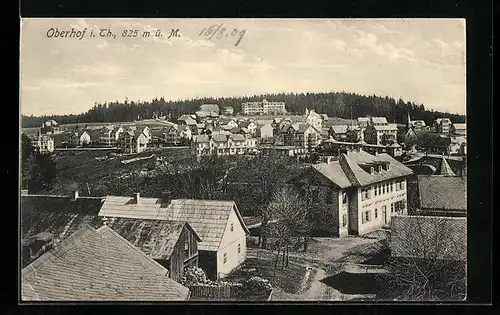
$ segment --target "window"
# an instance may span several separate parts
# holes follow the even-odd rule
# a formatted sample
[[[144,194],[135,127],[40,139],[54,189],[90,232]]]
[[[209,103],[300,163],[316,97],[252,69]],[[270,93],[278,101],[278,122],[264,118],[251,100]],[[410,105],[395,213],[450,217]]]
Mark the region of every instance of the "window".
[[[378,193],[380,196],[381,192],[381,185],[378,185]]]
[[[378,186],[374,186],[375,196],[377,196],[378,188]]]
[[[391,183],[389,184],[390,188],[390,192],[393,192],[393,184]]]
[[[234,223],[231,222],[230,228],[231,232],[234,230]]]
[[[365,223],[370,221],[371,219],[370,214],[370,210],[363,212],[362,221],[362,223]]]
[[[379,173],[382,172],[382,166],[380,166],[382,165],[378,166],[378,171]]]
[[[342,204],[346,204],[347,200],[347,195],[344,191],[342,194]]]
[[[384,183],[382,186],[382,193],[384,193],[385,195],[386,191],[386,186]]]
[[[394,203],[391,203],[391,213],[395,212],[394,211]]]
[[[242,252],[241,251],[241,244],[238,244],[238,253]]]
[[[346,227],[347,223],[347,218],[346,214],[343,214],[342,217],[342,226],[345,227]]]
[[[369,189],[363,189],[362,192],[362,200],[365,200],[370,198]]]
[[[375,211],[374,209],[375,219],[378,218],[378,209],[375,209]]]
[[[186,251],[190,250],[189,249],[190,238],[190,234],[189,233],[185,233],[184,249]]]
[[[227,253],[224,253],[223,256],[223,264],[226,264],[227,262]]]

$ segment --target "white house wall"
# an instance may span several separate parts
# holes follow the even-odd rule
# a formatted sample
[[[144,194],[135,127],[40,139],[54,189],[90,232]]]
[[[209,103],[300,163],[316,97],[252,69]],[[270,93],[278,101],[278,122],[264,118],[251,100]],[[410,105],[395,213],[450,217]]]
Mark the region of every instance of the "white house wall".
[[[232,211],[229,217],[227,225],[217,253],[217,271],[220,278],[223,278],[233,270],[244,262],[246,258],[246,234],[237,216],[235,211]],[[227,254],[227,260],[224,264],[224,254]],[[240,248],[240,253],[238,253],[238,244]],[[231,223],[233,226],[233,231],[231,231]]]

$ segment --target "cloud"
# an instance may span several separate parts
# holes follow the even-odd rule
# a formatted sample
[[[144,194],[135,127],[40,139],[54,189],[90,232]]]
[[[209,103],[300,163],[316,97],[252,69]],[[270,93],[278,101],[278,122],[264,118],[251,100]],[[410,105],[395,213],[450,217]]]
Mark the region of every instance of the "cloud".
[[[113,76],[119,76],[127,74],[129,72],[121,67],[114,65],[106,63],[102,63],[94,65],[78,65],[68,70],[72,72],[85,75]]]
[[[362,31],[358,31],[358,35],[357,42],[361,47],[365,47],[382,56],[389,58],[389,60],[403,59],[409,61],[414,61],[414,54],[410,49],[406,48],[396,48],[392,43],[379,44],[378,39],[376,35],[372,33],[366,33]]]

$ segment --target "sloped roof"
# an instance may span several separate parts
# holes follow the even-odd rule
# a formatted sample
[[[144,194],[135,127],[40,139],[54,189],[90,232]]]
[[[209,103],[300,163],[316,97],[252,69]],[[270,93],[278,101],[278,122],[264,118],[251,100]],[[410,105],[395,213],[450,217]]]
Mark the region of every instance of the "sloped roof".
[[[151,198],[141,198],[140,205],[133,203],[133,198],[129,197],[125,197],[107,196],[99,214],[100,216],[115,217],[122,217],[142,219],[166,220],[188,222],[195,232],[198,234],[202,241],[199,245],[199,250],[212,251],[217,251],[225,229],[231,211],[235,211],[245,231],[248,232],[234,202],[230,201],[197,200],[189,199],[182,199],[172,200],[168,206],[162,204],[161,199]]]
[[[235,135],[231,135],[231,139],[234,141],[245,141],[246,139],[244,135],[240,134],[233,134]]]
[[[337,134],[343,134],[347,132],[348,128],[348,126],[346,125],[334,125],[330,127],[331,130]]]
[[[223,134],[215,134],[214,136],[213,134],[212,140],[216,142],[227,142],[227,136]]]
[[[467,210],[466,191],[466,181],[463,177],[456,176],[424,175],[417,175],[420,203],[421,208],[426,209],[453,210]]]
[[[361,150],[362,151],[351,151],[346,154],[342,154],[340,158],[340,162],[343,170],[351,182],[353,186],[365,186],[374,183],[395,178],[412,175],[414,171],[385,153],[375,156]],[[364,170],[360,165],[381,164],[389,162],[389,169],[381,172],[376,172],[370,175],[369,171]]]
[[[466,130],[466,123],[454,123],[453,126],[456,130]]]
[[[181,116],[177,119],[178,121],[183,120],[191,119],[193,118],[189,115],[185,114]]]
[[[387,125],[377,125],[373,126],[375,130],[379,131],[396,130],[397,130],[397,125],[395,124],[389,124]]]
[[[208,113],[211,112],[216,112],[218,114],[220,111],[219,106],[216,104],[202,104],[201,106],[200,104],[199,111],[200,111]]]
[[[386,124],[388,123],[386,118],[384,117],[371,117],[371,121],[375,124]]]
[[[317,171],[329,180],[333,182],[333,183],[341,188],[346,188],[352,186],[350,181],[344,172],[339,162],[340,161],[333,161],[329,163],[325,163],[315,164],[311,167]]]
[[[451,176],[455,176],[455,174],[444,157],[442,157],[440,168],[438,170],[435,175]]]
[[[130,300],[148,301],[163,300],[187,300],[189,293],[189,289],[167,277],[168,271],[108,227],[104,226],[96,230],[88,226],[84,226],[56,247],[43,255],[22,270],[22,299],[29,301],[85,301],[98,300],[102,301],[117,300],[125,301]]]
[[[200,242],[201,240],[198,236],[186,222],[163,220],[156,220],[113,217],[106,220],[106,225],[108,226],[152,258],[161,260],[165,259],[169,259],[185,225],[191,231]]]
[[[465,261],[467,257],[467,223],[465,217],[414,216],[400,215],[396,215],[391,217],[391,255],[394,257],[409,257],[426,259],[431,258]]]

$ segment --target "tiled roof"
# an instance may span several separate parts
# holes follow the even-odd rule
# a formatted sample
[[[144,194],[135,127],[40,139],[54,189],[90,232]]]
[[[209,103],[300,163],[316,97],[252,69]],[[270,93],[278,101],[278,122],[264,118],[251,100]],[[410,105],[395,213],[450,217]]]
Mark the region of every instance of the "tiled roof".
[[[466,130],[466,123],[454,123],[453,125],[456,130]]]
[[[213,141],[218,142],[227,142],[227,136],[223,134],[215,134],[212,138]]]
[[[379,125],[373,126],[375,130],[379,131],[396,130],[397,130],[397,125],[395,124],[389,124],[387,125]]]
[[[375,124],[386,124],[388,123],[386,118],[384,117],[371,117],[371,121]]]
[[[129,218],[112,217],[106,219],[106,224],[132,244],[140,249],[149,256],[157,260],[169,259],[185,225],[189,229],[193,230],[186,222],[163,220],[135,219]],[[192,233],[197,237],[199,242],[201,240],[196,233]]]
[[[245,141],[245,139],[246,139],[244,135],[240,134],[235,134],[231,136],[232,140],[235,141]]]
[[[435,175],[451,176],[455,176],[455,174],[444,157],[442,157],[442,159],[440,167]]]
[[[131,197],[123,197],[107,196],[99,215],[110,217],[122,217],[144,219],[167,220],[188,222],[193,229],[199,236],[202,240],[199,245],[199,250],[212,251],[217,251],[225,229],[231,211],[235,211],[244,229],[248,232],[233,201],[223,201],[201,200],[182,199],[172,200],[168,206],[163,205],[159,199],[153,198],[141,198],[140,205],[134,204]]]
[[[348,126],[346,125],[334,125],[329,128],[331,129],[337,134],[343,134],[347,132],[348,128]]]
[[[180,121],[178,120],[184,120],[191,119],[193,118],[189,115],[185,115],[187,114],[181,116],[176,120]]]
[[[466,181],[464,178],[456,176],[424,175],[417,175],[419,194],[421,208],[428,209],[451,210],[467,210],[466,191]]]
[[[199,111],[206,112],[206,113],[211,112],[216,112],[218,114],[220,111],[219,106],[216,104],[204,104],[199,107]]]
[[[394,257],[409,257],[427,259],[431,258],[455,260],[465,261],[467,257],[467,223],[465,217],[414,216],[396,215],[391,218],[391,255]]]
[[[333,161],[329,163],[324,163],[316,164],[312,165],[313,168],[328,179],[341,188],[346,188],[352,186],[350,181],[344,172],[339,162],[340,161]]]
[[[375,156],[361,150],[362,151],[351,151],[346,154],[342,154],[340,158],[340,163],[346,175],[350,180],[353,186],[364,186],[390,179],[412,175],[414,171],[385,153]],[[369,171],[362,168],[361,165],[374,165],[387,163],[389,161],[389,169],[378,173],[375,165],[375,172],[372,176]]]
[[[63,242],[33,262],[22,270],[22,299],[26,301],[119,301],[187,300],[189,293],[189,289],[167,277],[168,271],[108,227],[104,226],[96,230],[86,225],[77,231]]]

